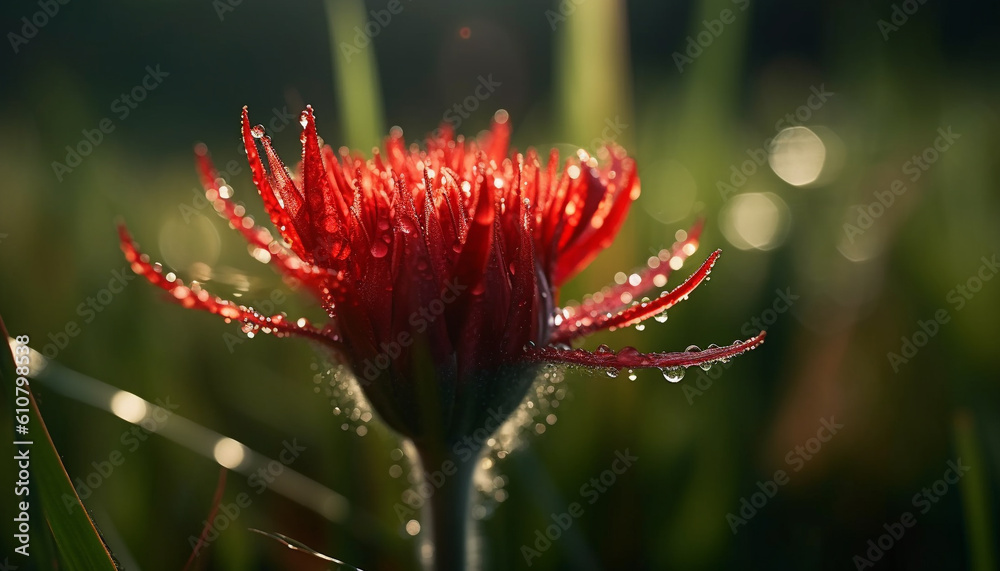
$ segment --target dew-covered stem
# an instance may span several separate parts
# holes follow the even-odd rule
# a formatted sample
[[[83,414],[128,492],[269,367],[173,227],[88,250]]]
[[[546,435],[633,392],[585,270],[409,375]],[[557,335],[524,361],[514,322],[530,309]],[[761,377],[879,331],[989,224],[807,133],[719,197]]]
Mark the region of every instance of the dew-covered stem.
[[[417,445],[423,479],[419,485],[424,486],[424,496],[428,490],[431,496],[424,501],[421,517],[421,535],[425,538],[420,547],[425,571],[474,571],[480,568],[468,548],[472,525],[470,510],[473,478],[477,457],[463,458],[442,447]]]

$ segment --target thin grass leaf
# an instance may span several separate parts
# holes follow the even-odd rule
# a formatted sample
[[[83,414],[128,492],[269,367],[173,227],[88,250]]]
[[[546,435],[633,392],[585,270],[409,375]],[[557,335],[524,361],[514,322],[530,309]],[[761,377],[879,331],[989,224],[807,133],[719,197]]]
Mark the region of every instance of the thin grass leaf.
[[[28,414],[28,433],[19,437],[32,443],[30,447],[32,491],[37,491],[43,516],[58,549],[62,566],[71,571],[117,571],[116,563],[87,512],[75,490],[43,421],[32,391],[27,385],[30,403]],[[14,358],[10,346],[5,343],[0,353],[0,381],[4,386],[15,387],[17,378]],[[31,533],[36,538],[45,531],[42,522],[35,522]],[[0,316],[0,334],[4,340],[10,339]]]
[[[313,549],[298,541],[276,532],[267,532],[249,527],[249,531],[274,539],[288,548],[292,550],[302,552],[312,556],[323,560],[332,562],[340,566],[359,571],[364,571],[359,568],[346,563],[337,559],[321,553]]]
[[[224,491],[226,486],[226,478],[228,471],[225,467],[221,467],[216,489],[214,493],[210,510],[200,535],[198,541],[182,571],[188,571],[194,568],[192,566],[196,561],[200,554],[202,547],[206,545],[208,534],[212,527],[219,509]]]
[[[976,425],[972,411],[962,410],[955,414],[953,422],[955,445],[960,460],[969,466],[969,473],[965,475],[959,483],[959,487],[962,493],[963,511],[965,522],[971,569],[975,571],[997,570],[996,537],[989,507],[992,503],[985,463],[976,431]]]

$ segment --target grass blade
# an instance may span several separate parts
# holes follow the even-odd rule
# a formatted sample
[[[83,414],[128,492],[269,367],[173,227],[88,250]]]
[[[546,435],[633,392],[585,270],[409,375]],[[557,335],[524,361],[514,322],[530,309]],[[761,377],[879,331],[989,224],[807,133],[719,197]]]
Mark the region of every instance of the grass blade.
[[[28,390],[27,433],[18,437],[31,444],[20,449],[29,451],[31,481],[33,490],[39,499],[44,520],[52,534],[62,562],[66,569],[85,571],[117,571],[117,566],[76,492],[42,419],[30,385],[24,384]],[[9,345],[5,343],[0,352],[0,382],[14,390],[17,377],[14,357]],[[40,522],[36,522],[31,533],[36,539],[39,533],[44,533]],[[0,334],[4,340],[9,339],[5,326],[0,317]]]

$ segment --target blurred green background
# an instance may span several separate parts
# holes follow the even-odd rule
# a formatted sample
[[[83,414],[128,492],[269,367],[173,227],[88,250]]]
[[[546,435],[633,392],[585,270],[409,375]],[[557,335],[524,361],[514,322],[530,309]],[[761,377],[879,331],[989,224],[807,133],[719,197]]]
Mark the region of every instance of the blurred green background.
[[[205,0],[149,3],[69,2],[30,33],[44,2],[4,2],[0,95],[0,310],[12,335],[26,334],[59,363],[32,384],[70,477],[85,479],[116,449],[126,458],[85,500],[111,548],[130,569],[181,569],[210,509],[220,467],[212,460],[155,433],[133,450],[122,439],[131,424],[56,389],[85,386],[70,369],[151,401],[169,399],[177,414],[274,459],[291,438],[306,450],[288,467],[345,497],[350,507],[329,516],[230,472],[223,503],[247,492],[252,501],[202,556],[205,569],[326,568],[247,528],[282,533],[365,569],[416,569],[418,543],[393,511],[408,485],[397,439],[376,422],[334,413],[337,389],[324,358],[303,341],[262,337],[241,342],[238,327],[178,307],[138,279],[102,301],[101,292],[124,266],[113,226],[123,216],[146,251],[183,277],[204,279],[213,290],[259,306],[268,299],[293,316],[318,316],[309,300],[288,291],[277,275],[248,256],[244,241],[200,203],[191,147],[204,141],[235,190],[235,199],[262,214],[238,140],[240,108],[267,128],[288,163],[299,152],[296,114],[310,102],[326,142],[368,150],[392,124],[414,141],[450,118],[469,136],[487,127],[495,109],[510,111],[516,147],[593,148],[605,139],[624,144],[638,160],[643,190],[614,246],[563,291],[563,300],[576,299],[645,262],[700,216],[708,221],[698,256],[724,249],[711,281],[674,310],[665,324],[595,336],[585,342],[652,351],[727,343],[768,327],[764,347],[702,374],[692,368],[680,384],[669,384],[655,371],[638,371],[636,381],[570,370],[555,417],[538,416],[521,431],[522,447],[496,467],[503,492],[492,492],[479,544],[489,569],[526,568],[522,551],[623,449],[640,458],[545,553],[531,561],[531,569],[851,569],[907,510],[917,519],[873,565],[880,569],[994,569],[997,562],[1000,455],[999,281],[991,260],[1000,253],[999,6],[984,2],[603,1],[267,3]],[[790,478],[733,533],[731,521],[778,469]],[[133,108],[119,99],[147,77],[147,67],[164,72]],[[13,513],[13,462],[4,460],[0,514]],[[955,485],[932,487],[958,458],[971,469]],[[823,420],[844,425],[816,451]],[[1,557],[12,552],[10,518],[4,518]],[[85,135],[113,125],[86,154]],[[937,499],[921,514],[923,488]],[[67,163],[67,144],[87,156]]]

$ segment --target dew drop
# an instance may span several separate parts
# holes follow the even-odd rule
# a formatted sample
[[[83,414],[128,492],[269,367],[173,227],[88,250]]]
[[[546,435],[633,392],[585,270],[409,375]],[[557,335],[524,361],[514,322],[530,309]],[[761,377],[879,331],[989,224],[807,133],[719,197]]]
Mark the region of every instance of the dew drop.
[[[707,372],[708,371],[712,368],[712,363],[710,362],[705,362],[700,364],[699,365],[699,366],[702,370]]]
[[[265,135],[265,131],[262,125],[255,125],[251,130],[251,135],[256,139],[260,139]]]
[[[388,252],[388,245],[384,242],[380,240],[375,240],[372,244],[370,250],[372,256],[376,258],[381,258],[385,256]]]
[[[308,114],[305,110],[300,115],[299,124],[304,128],[306,128],[308,124]]]
[[[606,372],[607,376],[611,378],[616,378],[617,377],[619,373],[618,369],[612,368],[610,368],[606,370]]]
[[[640,355],[640,352],[635,348],[630,346],[626,346],[619,351],[617,355],[621,357],[625,357],[627,358],[632,357],[636,357]]]
[[[696,345],[689,345],[685,350],[685,352],[699,352],[702,350]]]
[[[408,216],[404,215],[399,218],[399,227],[402,232],[406,234],[409,234],[417,230],[417,224]]]
[[[453,252],[457,254],[457,253],[461,253],[463,246],[462,242],[459,240],[457,240],[453,243],[452,248]]]
[[[672,367],[670,368],[665,368],[661,370],[663,376],[667,381],[672,383],[676,383],[682,380],[685,374],[685,369],[680,367]]]
[[[608,345],[604,344],[601,344],[596,348],[595,353],[600,354],[609,354],[613,353],[613,351]]]
[[[637,324],[635,326],[636,331],[640,331],[640,332],[645,330],[645,324],[641,323]]]
[[[659,323],[664,323],[668,320],[668,316],[666,311],[664,311],[654,316],[654,319]]]
[[[629,369],[628,372],[628,378],[629,380],[634,382],[637,378],[637,376],[635,372],[631,369]]]

